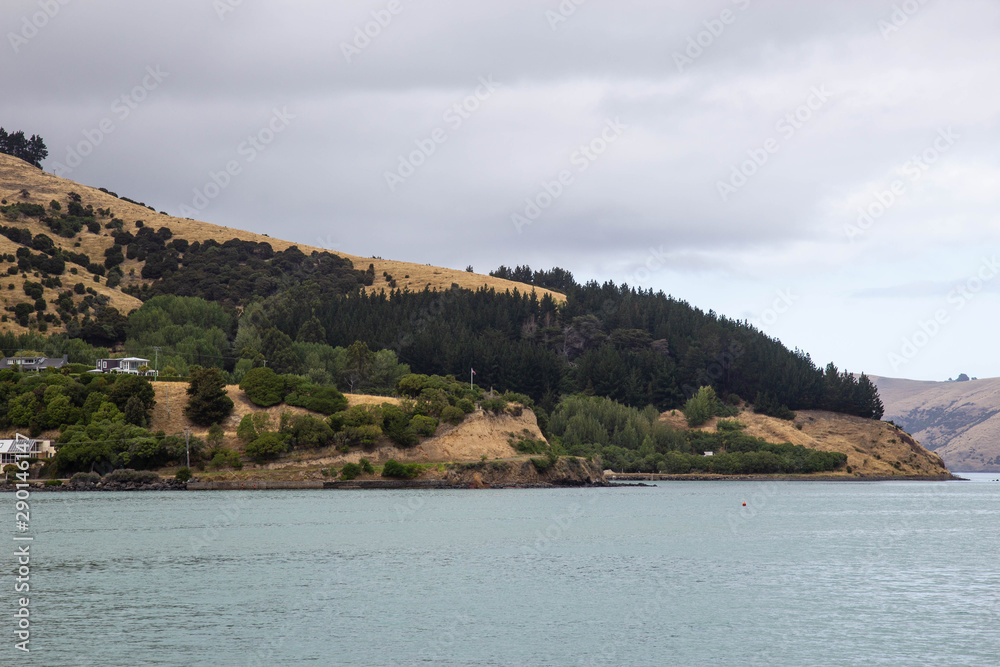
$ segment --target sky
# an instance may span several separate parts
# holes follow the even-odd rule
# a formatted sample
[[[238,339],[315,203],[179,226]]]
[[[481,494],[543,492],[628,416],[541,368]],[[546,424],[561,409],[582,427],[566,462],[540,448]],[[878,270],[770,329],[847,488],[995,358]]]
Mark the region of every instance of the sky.
[[[882,0],[825,2],[580,0],[412,0],[260,2],[241,0],[172,0],[168,3],[101,0],[4,0],[0,13],[0,126],[43,135],[50,151],[45,170],[149,204],[157,210],[348,253],[488,272],[501,265],[568,268],[578,280],[614,281],[670,294],[708,311],[751,322],[789,347],[807,351],[817,363],[875,375],[930,380],[1000,376],[1000,357],[995,350],[1000,294],[1000,86],[1000,4],[984,1]]]

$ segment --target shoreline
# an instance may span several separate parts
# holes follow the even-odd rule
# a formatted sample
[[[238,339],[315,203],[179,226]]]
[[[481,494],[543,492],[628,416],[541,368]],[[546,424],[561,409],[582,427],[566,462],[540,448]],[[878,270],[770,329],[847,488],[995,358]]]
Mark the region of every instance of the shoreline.
[[[791,475],[785,474],[729,475],[694,474],[679,475],[652,473],[614,473],[605,475],[605,479],[610,482],[623,481],[717,481],[721,482],[732,481],[797,481],[808,482],[812,481],[861,482],[906,481],[969,481],[950,473],[943,475],[890,476],[853,476],[814,474]]]
[[[483,484],[458,483],[442,479],[409,480],[387,479],[359,480],[264,480],[191,480],[186,483],[167,478],[151,484],[71,485],[46,486],[45,480],[30,480],[31,492],[112,492],[137,491],[224,491],[271,490],[411,490],[419,489],[440,490],[493,489],[649,487],[645,482],[683,482],[687,481],[742,482],[870,482],[903,481],[969,481],[953,474],[932,476],[880,476],[854,477],[823,475],[735,475],[731,476],[699,474],[679,475],[644,473],[615,473],[605,475],[603,481],[598,483],[574,482],[561,483],[543,482],[518,482]],[[17,487],[11,483],[0,483],[0,491],[14,491]]]

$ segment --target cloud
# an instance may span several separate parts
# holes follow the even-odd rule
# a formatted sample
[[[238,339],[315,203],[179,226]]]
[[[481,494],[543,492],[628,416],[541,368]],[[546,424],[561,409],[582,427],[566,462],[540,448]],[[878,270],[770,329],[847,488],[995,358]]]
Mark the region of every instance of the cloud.
[[[76,145],[153,66],[171,73],[73,172],[72,177],[177,213],[232,159],[242,170],[195,217],[308,243],[334,237],[342,250],[485,271],[500,264],[562,265],[580,276],[629,281],[661,246],[667,267],[650,273],[643,284],[677,293],[679,284],[703,307],[736,314],[791,284],[809,285],[813,298],[830,303],[829,319],[846,319],[877,298],[915,298],[945,284],[998,236],[995,220],[1000,164],[993,147],[1000,138],[1000,93],[993,84],[1000,48],[991,31],[999,9],[984,0],[926,4],[894,30],[879,29],[894,7],[851,0],[840,3],[645,1],[585,4],[553,24],[558,1],[515,0],[465,4],[403,0],[387,19],[388,0],[347,3],[233,3],[220,15],[213,1],[183,0],[162,5],[95,0],[68,4],[18,50],[0,51],[0,73],[10,94],[0,101],[2,123],[44,135],[54,160]],[[932,143],[944,127],[961,136],[858,237],[845,230]],[[828,340],[821,321],[788,319],[788,336],[804,348],[814,339],[848,368],[858,350]],[[573,180],[520,234],[511,219],[566,169]],[[274,109],[287,107],[296,118],[250,161],[239,147],[266,126]],[[615,118],[628,128],[582,171],[572,160]],[[446,136],[394,190],[385,179],[439,128]],[[474,94],[484,76],[501,84],[456,123],[445,114]],[[3,25],[16,27],[38,9],[33,1],[12,0],[0,10]],[[963,349],[974,350],[987,342],[972,331]],[[677,53],[692,60],[678,68]]]

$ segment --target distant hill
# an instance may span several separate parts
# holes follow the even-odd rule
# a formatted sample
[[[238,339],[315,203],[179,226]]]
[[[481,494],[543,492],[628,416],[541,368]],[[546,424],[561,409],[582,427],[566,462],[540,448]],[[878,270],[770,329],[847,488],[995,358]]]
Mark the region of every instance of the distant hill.
[[[881,377],[871,377],[877,386],[885,408],[885,419],[894,421],[920,441],[923,445],[939,454],[951,470],[995,472],[1000,470],[1000,378],[983,379],[957,382],[933,382]]]

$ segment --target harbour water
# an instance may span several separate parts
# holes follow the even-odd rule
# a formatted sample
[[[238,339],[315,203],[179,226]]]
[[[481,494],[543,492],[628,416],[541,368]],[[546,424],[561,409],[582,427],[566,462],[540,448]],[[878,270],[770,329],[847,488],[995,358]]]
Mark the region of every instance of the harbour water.
[[[31,653],[14,650],[14,547],[6,547],[1,664],[8,665],[797,665],[998,665],[1000,659],[1000,487],[996,474],[975,474],[969,482],[668,482],[641,488],[449,491],[300,491],[129,493],[37,493],[32,496]],[[13,496],[6,502],[13,522]]]

